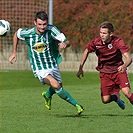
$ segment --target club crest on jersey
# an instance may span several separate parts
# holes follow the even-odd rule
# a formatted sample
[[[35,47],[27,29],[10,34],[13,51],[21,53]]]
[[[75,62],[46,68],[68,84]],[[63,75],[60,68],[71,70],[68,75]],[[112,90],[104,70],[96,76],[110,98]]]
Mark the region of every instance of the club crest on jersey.
[[[114,46],[112,44],[108,44],[108,48],[110,49]]]
[[[41,51],[45,50],[46,46],[46,44],[42,42],[38,42],[40,43],[37,43],[32,47],[34,51],[39,52],[43,52]]]

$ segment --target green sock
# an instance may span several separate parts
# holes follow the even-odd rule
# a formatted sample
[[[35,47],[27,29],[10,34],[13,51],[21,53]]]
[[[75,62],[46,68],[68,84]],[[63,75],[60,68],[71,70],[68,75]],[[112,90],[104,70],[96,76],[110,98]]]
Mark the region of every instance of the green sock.
[[[54,89],[50,86],[46,93],[46,96],[49,98],[51,98],[53,94],[57,93],[55,91],[55,89]]]
[[[74,106],[76,106],[76,104],[80,105],[68,92],[61,87],[61,88],[55,90],[55,91],[59,97],[65,100]]]

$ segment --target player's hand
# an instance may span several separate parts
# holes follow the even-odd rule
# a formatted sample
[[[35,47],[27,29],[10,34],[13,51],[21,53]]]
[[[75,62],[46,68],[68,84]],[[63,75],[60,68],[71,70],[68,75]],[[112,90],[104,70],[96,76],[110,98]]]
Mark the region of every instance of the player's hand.
[[[67,44],[64,42],[60,42],[59,44],[58,42],[59,48],[61,48],[62,49],[67,47]]]
[[[15,63],[17,59],[17,55],[16,54],[12,54],[9,58],[9,61],[12,65],[14,60]]]
[[[79,70],[76,75],[80,80],[82,78],[80,76],[84,77],[84,73],[82,69],[79,69]]]
[[[125,67],[122,65],[118,67],[118,71],[122,73],[126,70],[126,67]]]

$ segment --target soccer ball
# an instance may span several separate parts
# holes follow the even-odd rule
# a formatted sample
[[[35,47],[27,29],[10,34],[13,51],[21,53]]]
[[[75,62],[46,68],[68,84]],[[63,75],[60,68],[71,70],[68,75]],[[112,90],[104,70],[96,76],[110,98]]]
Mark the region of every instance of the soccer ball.
[[[11,26],[9,22],[5,20],[0,20],[0,36],[5,36],[10,32],[11,28],[10,26]]]

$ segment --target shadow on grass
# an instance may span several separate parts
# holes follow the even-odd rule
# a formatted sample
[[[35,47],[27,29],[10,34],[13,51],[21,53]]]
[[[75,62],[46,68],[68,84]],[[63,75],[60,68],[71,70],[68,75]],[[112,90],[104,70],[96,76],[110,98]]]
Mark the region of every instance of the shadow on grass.
[[[86,115],[82,114],[81,116],[75,115],[64,115],[56,114],[55,116],[60,118],[64,117],[68,117],[77,118],[75,117],[80,118],[85,118],[98,117],[106,117],[104,116],[109,117],[133,117],[133,114],[121,115],[123,114],[100,114],[102,115],[97,114],[99,115],[95,114]]]

